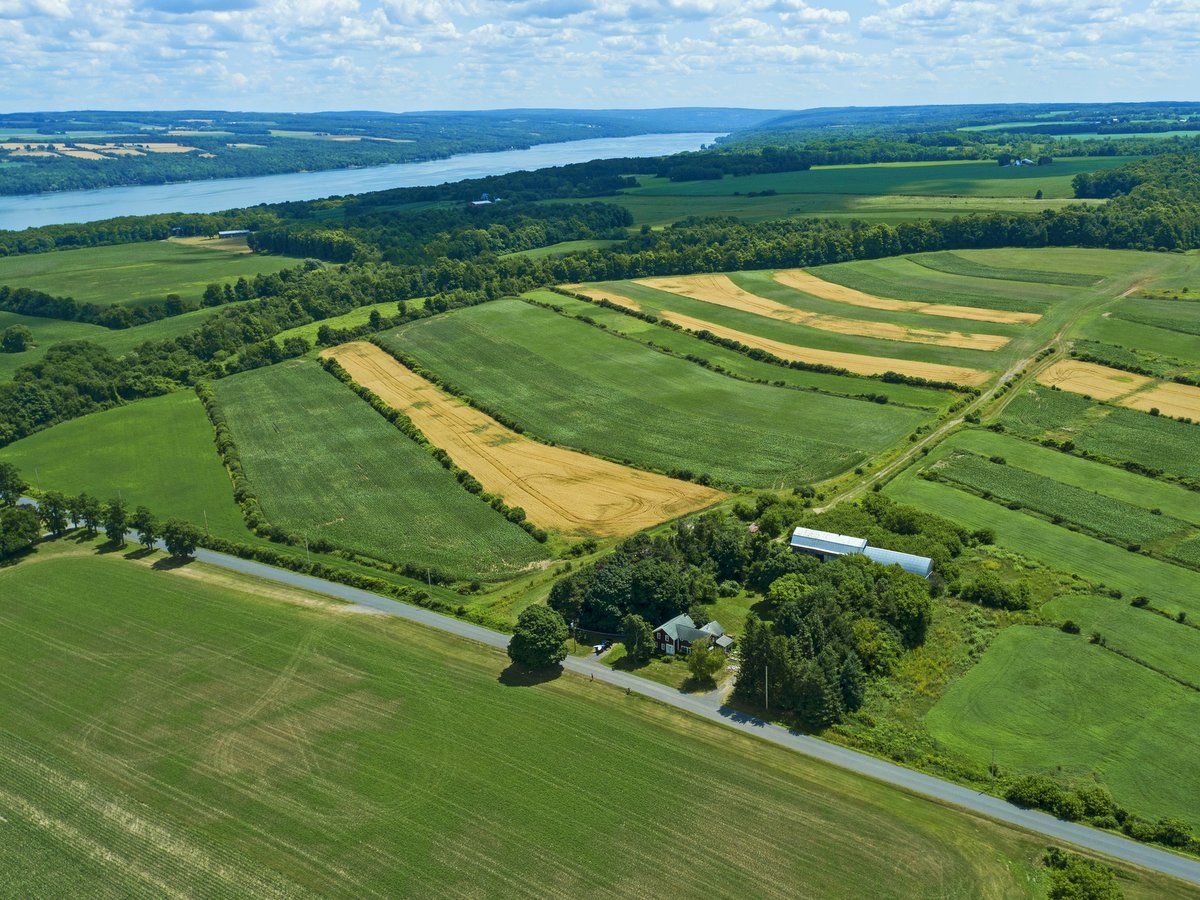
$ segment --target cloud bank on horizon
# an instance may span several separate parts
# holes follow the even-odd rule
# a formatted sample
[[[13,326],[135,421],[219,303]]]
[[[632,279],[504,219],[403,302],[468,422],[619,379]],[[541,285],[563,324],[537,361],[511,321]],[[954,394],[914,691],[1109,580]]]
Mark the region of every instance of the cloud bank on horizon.
[[[1195,99],[1191,72],[1200,60],[1200,0],[847,0],[826,6],[793,0],[194,0],[0,0],[1,106],[3,111],[94,108],[218,108],[291,111],[325,109],[412,110],[516,106],[625,107],[728,105],[775,108],[902,103]]]

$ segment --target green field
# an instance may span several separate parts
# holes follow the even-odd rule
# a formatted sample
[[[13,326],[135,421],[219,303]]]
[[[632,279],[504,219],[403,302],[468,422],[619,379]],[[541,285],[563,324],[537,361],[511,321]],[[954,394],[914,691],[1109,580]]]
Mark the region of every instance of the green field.
[[[117,897],[192,893],[200,884],[211,895],[446,896],[648,895],[662,880],[663,859],[704,860],[703,880],[674,890],[716,896],[1044,896],[1044,878],[1034,865],[1046,842],[883,786],[615,690],[568,676],[524,687],[507,679],[503,654],[384,617],[348,615],[311,597],[195,565],[167,571],[59,543],[44,546],[34,559],[0,572],[0,757],[4,761],[4,841],[0,843],[0,890],[7,895]],[[1129,897],[1185,896],[1183,884],[1142,873],[1121,877]]]
[[[926,716],[927,727],[948,750],[984,762],[994,748],[997,765],[1006,772],[1042,772],[1087,783],[1094,779],[1110,788],[1115,798],[1146,817],[1177,816],[1199,825],[1200,768],[1190,764],[1200,726],[1200,694],[1088,641],[1085,635],[1069,635],[1048,627],[1013,626],[999,633],[978,664],[954,684]]]
[[[1190,524],[1160,513],[1156,514],[1142,505],[1113,498],[1086,488],[1064,484],[1051,477],[1009,464],[998,464],[974,453],[955,452],[947,455],[928,469],[942,480],[980,492],[984,497],[1030,509],[1059,522],[1069,523],[1125,545],[1148,546],[1169,555],[1170,548],[1196,532]],[[1096,474],[1102,480],[1105,473],[1099,470]]]
[[[971,258],[959,253],[944,251],[914,255],[907,258],[919,265],[949,274],[1005,280],[1054,284],[1082,287],[1094,285],[1101,277],[1094,274],[1079,273],[989,265],[976,258]]]
[[[302,337],[315,345],[320,327],[326,325],[333,329],[349,329],[368,323],[372,312],[377,310],[381,316],[392,317],[397,315],[398,307],[396,302],[390,301],[359,307],[341,315],[313,322],[283,331],[274,336],[275,343],[281,343],[289,337]],[[410,311],[423,307],[425,303],[424,298],[406,301],[406,306]]]
[[[523,295],[542,303],[551,304],[576,317],[589,318],[610,330],[647,344],[667,349],[681,356],[704,359],[739,377],[851,397],[873,394],[886,396],[890,402],[922,409],[941,410],[962,396],[956,392],[911,385],[886,383],[879,380],[849,375],[838,375],[780,366],[754,359],[743,353],[703,341],[688,332],[656,325],[615,310],[541,289]]]
[[[0,381],[9,380],[18,368],[35,363],[41,359],[47,349],[54,343],[71,340],[94,340],[110,335],[110,331],[100,326],[38,317],[26,316],[0,310],[0,331],[14,325],[25,325],[33,332],[34,347],[19,353],[0,353]]]
[[[177,294],[186,302],[197,306],[208,283],[232,283],[239,277],[251,278],[260,273],[269,273],[297,265],[299,261],[290,257],[237,253],[174,241],[149,241],[103,247],[62,250],[44,253],[18,255],[0,258],[0,285],[31,288],[56,296],[68,296],[78,301],[105,304],[141,305],[163,301],[169,293]]]
[[[510,253],[502,254],[500,258],[520,256],[536,259],[561,256],[571,253],[608,248],[619,242],[615,240],[595,239],[584,239],[580,240],[564,241],[542,247]]]
[[[1037,438],[1047,433],[1060,440],[1071,440],[1079,448],[1120,461],[1131,461],[1183,477],[1200,478],[1200,443],[1197,439],[1197,427],[1163,417],[1153,417],[1141,412],[1094,403],[1081,396],[1032,385],[1013,398],[1000,417],[1000,422],[1008,429],[1027,437]]]
[[[926,417],[917,411],[739,381],[511,298],[405,325],[382,335],[387,345],[405,353],[490,408],[499,410],[538,437],[614,459],[663,470],[677,469],[709,474],[721,481],[756,486],[796,484],[841,472],[901,439]]]
[[[16,369],[39,361],[53,344],[70,340],[86,340],[102,346],[112,354],[118,357],[134,349],[144,342],[173,339],[194,329],[213,316],[238,304],[234,303],[219,307],[199,309],[134,327],[123,329],[110,329],[99,326],[39,317],[29,317],[0,311],[0,330],[11,324],[25,324],[33,331],[35,346],[28,351],[12,354],[0,353],[0,381],[11,379]]]
[[[1077,574],[1088,581],[1122,591],[1126,599],[1145,594],[1157,606],[1173,614],[1183,610],[1191,617],[1200,617],[1200,573],[1145,556],[1066,528],[1019,510],[1014,510],[945,484],[929,482],[918,477],[916,469],[911,467],[887,485],[884,492],[899,502],[909,503],[957,522],[971,529],[990,528],[997,534],[997,544],[1058,571]],[[939,454],[935,451],[928,460],[933,463]]]
[[[754,221],[773,218],[811,216],[897,223],[919,219],[994,212],[1037,212],[1074,202],[1071,181],[1075,174],[1113,167],[1130,161],[1131,157],[1063,158],[1048,167],[1000,167],[993,161],[971,161],[892,163],[816,167],[808,171],[726,177],[722,179],[682,182],[646,176],[639,177],[639,186],[607,199],[630,210],[637,224],[664,225],[692,215],[732,215]],[[1040,189],[1044,199],[1034,199]]]
[[[187,390],[145,400],[59,424],[0,449],[0,460],[16,465],[27,482],[44,490],[58,490],[72,494],[86,491],[104,501],[120,496],[130,508],[145,504],[160,518],[177,517],[208,527],[212,534],[232,540],[245,540],[249,534],[233,498],[232,485],[213,444],[213,431],[199,399]]]
[[[314,539],[319,537],[383,560],[435,567],[460,577],[494,577],[510,574],[545,556],[541,544],[478,498],[468,493],[433,457],[376,413],[313,360],[297,360],[215,381],[213,386],[229,423],[248,477],[255,488],[265,514],[274,523]]]

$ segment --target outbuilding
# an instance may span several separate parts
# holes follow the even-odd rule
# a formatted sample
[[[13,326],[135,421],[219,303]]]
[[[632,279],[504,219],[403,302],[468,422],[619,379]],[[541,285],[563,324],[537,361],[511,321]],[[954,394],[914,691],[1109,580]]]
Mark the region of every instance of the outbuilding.
[[[930,558],[908,553],[869,546],[866,539],[800,527],[796,527],[790,541],[791,548],[795,551],[818,558],[823,562],[850,554],[861,554],[878,563],[885,565],[898,565],[906,571],[927,578],[933,573],[933,563]]]

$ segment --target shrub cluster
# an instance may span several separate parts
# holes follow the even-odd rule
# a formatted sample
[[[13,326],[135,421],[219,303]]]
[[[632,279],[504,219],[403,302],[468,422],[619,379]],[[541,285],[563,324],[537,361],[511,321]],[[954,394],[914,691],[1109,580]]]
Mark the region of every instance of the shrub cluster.
[[[1185,821],[1172,817],[1165,817],[1153,822],[1141,818],[1119,805],[1105,789],[1095,784],[1069,790],[1047,775],[1024,775],[1011,782],[1005,792],[1005,799],[1019,807],[1039,809],[1068,821],[1079,821],[1099,827],[1119,830],[1138,841],[1158,844],[1192,853],[1200,852],[1200,844]]]

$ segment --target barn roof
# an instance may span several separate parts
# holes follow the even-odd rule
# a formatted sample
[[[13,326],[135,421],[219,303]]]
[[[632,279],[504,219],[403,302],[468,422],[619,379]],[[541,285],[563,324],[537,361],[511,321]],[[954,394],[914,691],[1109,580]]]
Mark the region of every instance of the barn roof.
[[[815,551],[828,554],[843,555],[850,553],[863,552],[867,545],[866,539],[800,527],[795,527],[790,543],[791,547],[798,549]]]
[[[906,571],[926,578],[932,573],[933,563],[930,558],[901,552],[868,546],[862,551],[867,558],[884,565],[899,565]]]

